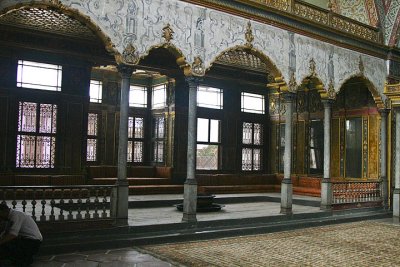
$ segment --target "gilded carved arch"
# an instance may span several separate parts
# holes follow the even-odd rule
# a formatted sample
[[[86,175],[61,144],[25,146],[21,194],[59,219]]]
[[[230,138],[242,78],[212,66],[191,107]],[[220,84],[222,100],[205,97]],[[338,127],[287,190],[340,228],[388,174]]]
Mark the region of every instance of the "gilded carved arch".
[[[375,104],[376,104],[378,109],[383,109],[385,108],[385,104],[379,92],[371,81],[362,74],[355,74],[357,75],[353,75],[346,78],[341,85],[340,84],[339,91],[335,93],[338,94],[343,90],[345,84],[350,80],[354,78],[358,78],[362,80],[365,84],[368,90],[371,94]]]
[[[221,52],[215,57],[214,57],[206,71],[210,70],[214,64],[219,63],[226,61],[223,63],[234,66],[238,66],[246,64],[251,65],[253,69],[257,69],[259,71],[264,71],[271,79],[269,87],[275,87],[286,86],[286,83],[282,73],[271,59],[261,51],[255,48],[249,44],[244,45],[239,45],[228,48]],[[252,56],[252,58],[244,59],[243,61],[243,55],[248,54]],[[240,62],[241,58],[243,62]]]

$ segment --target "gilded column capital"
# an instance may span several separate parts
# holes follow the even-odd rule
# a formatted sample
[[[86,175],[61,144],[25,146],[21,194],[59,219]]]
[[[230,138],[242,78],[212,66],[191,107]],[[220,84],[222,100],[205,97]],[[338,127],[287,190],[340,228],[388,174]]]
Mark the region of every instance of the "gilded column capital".
[[[390,109],[385,108],[383,109],[379,109],[378,111],[381,117],[387,117],[390,111]]]
[[[186,76],[185,79],[186,82],[188,83],[189,87],[197,87],[202,80],[202,78],[201,77],[191,76]]]
[[[332,99],[321,99],[321,101],[325,109],[332,108],[332,106],[335,101]]]
[[[131,66],[129,66],[125,64],[119,64],[117,67],[118,71],[120,74],[122,78],[130,78],[135,70],[135,68]]]
[[[290,92],[283,92],[285,93],[281,93],[281,95],[285,103],[291,103],[295,101],[296,97],[296,93]]]

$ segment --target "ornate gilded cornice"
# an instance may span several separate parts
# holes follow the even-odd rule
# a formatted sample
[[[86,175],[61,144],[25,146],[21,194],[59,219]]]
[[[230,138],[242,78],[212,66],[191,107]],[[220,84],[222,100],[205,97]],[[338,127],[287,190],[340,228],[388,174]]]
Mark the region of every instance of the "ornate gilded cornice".
[[[314,6],[298,0],[277,0],[279,1],[259,0],[182,0],[182,1],[222,11],[263,23],[271,25],[297,33],[305,35],[315,39],[334,44],[338,46],[354,50],[363,53],[386,59],[387,53],[389,48],[384,45],[378,28],[363,24],[351,19]],[[325,22],[324,16],[327,17]]]
[[[400,83],[396,83],[398,84],[386,84],[384,88],[384,93],[388,98],[390,101],[386,107],[387,108],[394,106],[396,107],[400,107]]]

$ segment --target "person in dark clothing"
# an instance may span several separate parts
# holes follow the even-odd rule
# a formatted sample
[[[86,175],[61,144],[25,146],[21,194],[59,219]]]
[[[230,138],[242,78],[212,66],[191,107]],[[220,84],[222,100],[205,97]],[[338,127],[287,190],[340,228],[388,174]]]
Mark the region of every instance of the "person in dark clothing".
[[[5,204],[1,202],[0,207],[0,218],[5,224],[4,230],[0,237],[0,267],[5,262],[10,261],[19,267],[29,266],[33,261],[33,257],[38,251],[43,239],[39,229],[32,217],[22,212],[11,209]]]

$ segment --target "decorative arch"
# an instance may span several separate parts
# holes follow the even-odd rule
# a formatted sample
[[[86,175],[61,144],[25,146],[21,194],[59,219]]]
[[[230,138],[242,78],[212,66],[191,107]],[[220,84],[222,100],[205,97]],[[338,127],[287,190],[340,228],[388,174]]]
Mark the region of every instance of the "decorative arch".
[[[214,63],[216,63],[221,56],[225,53],[237,51],[242,51],[250,54],[257,57],[258,58],[266,65],[266,69],[271,70],[271,75],[275,78],[275,82],[279,83],[282,85],[286,85],[285,78],[284,78],[281,70],[279,70],[275,63],[266,55],[261,51],[255,48],[251,45],[246,44],[248,45],[238,45],[224,50],[214,57],[206,71],[210,70]]]
[[[167,50],[176,60],[177,65],[183,70],[185,75],[189,75],[188,71],[189,72],[191,71],[191,67],[189,63],[187,61],[181,49],[180,49],[173,44],[169,42],[165,42],[165,43],[155,45],[150,47],[144,54],[137,58],[133,65],[140,64],[140,62],[146,58],[153,51],[157,49],[163,48]]]
[[[50,0],[48,1],[36,1],[22,2],[12,5],[6,7],[0,10],[0,17],[4,16],[18,10],[24,9],[39,8],[47,10],[53,10],[59,12],[68,16],[75,20],[79,21],[81,23],[93,32],[95,36],[101,40],[104,45],[107,52],[115,56],[116,61],[120,54],[111,40],[111,38],[105,34],[101,28],[87,15],[84,14],[77,9],[72,8],[65,5],[59,0]]]
[[[338,87],[340,89],[335,93],[338,94],[341,92],[341,91],[344,85],[350,80],[355,78],[359,78],[366,84],[367,88],[371,94],[376,105],[377,105],[378,109],[383,109],[385,106],[384,102],[379,92],[371,81],[362,74],[357,74],[350,76],[343,80],[342,84]]]
[[[329,95],[329,93],[322,81],[317,75],[310,75],[303,78],[299,86],[299,88],[308,84],[308,83],[312,83],[314,87],[318,92],[321,98],[322,99],[331,98],[327,96]]]

